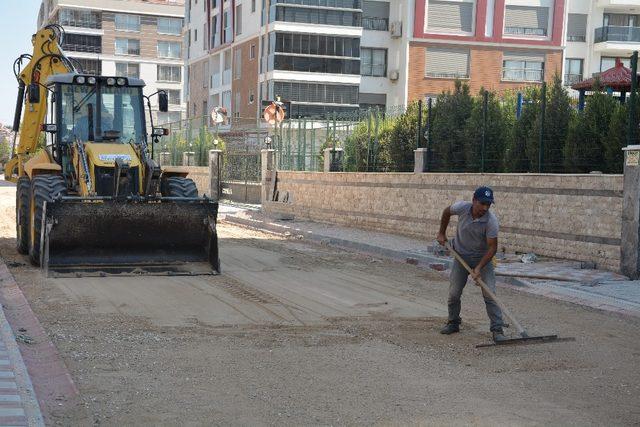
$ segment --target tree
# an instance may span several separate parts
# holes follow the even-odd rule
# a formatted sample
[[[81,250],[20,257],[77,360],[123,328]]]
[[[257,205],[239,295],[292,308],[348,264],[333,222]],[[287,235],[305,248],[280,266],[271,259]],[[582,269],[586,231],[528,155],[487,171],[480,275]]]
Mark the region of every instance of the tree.
[[[552,85],[547,89],[547,103],[545,113],[545,119],[543,139],[544,154],[543,163],[543,170],[547,173],[563,171],[564,148],[567,138],[569,128],[569,124],[573,112],[570,99],[566,90],[562,83],[560,76],[556,73],[554,77]],[[530,164],[533,171],[538,171],[539,152],[540,146],[540,115],[539,111],[527,141],[527,155],[530,160]]]
[[[535,123],[540,110],[540,90],[536,87],[529,87],[524,89],[523,96],[525,102],[519,119],[514,120],[512,131],[509,136],[506,146],[504,161],[504,170],[507,172],[527,172],[531,170],[531,159],[527,149],[532,143],[530,140],[535,138]],[[503,107],[510,110],[511,114],[515,115],[517,94],[513,93]]]
[[[466,171],[466,164],[465,147],[469,145],[465,143],[465,125],[472,114],[473,102],[468,85],[456,79],[453,92],[444,92],[438,96],[436,105],[432,112],[433,121],[431,134],[432,134],[433,160],[435,169],[445,171]]]
[[[485,136],[484,171],[499,172],[502,170],[502,164],[503,154],[508,135],[508,118],[503,115],[503,110],[497,98],[495,93],[488,92],[487,117],[487,123],[485,131]],[[467,169],[469,171],[481,171],[482,155],[482,132],[484,124],[484,94],[485,90],[481,88],[479,96],[473,99],[472,110],[471,115],[465,125],[465,154]]]
[[[594,170],[603,171],[606,167],[604,160],[604,148],[607,144],[607,138],[609,133],[612,115],[619,108],[618,100],[606,94],[596,93],[589,97],[584,110],[578,114],[576,120],[572,120],[569,129],[567,141],[564,151],[564,162],[567,171],[578,173],[587,173]]]
[[[417,133],[419,104],[416,100],[408,106],[405,113],[399,116],[395,121],[392,128],[389,132],[389,139],[385,150],[388,156],[389,167],[395,171],[413,171],[414,157],[414,151],[417,147],[416,137]],[[426,116],[426,111],[423,106],[423,120]]]

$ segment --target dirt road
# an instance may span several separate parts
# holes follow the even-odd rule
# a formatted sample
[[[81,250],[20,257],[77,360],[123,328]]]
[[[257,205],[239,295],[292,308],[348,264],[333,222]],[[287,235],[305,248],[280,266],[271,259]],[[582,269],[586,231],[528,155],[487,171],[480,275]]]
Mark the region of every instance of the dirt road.
[[[447,338],[438,333],[446,312],[446,283],[441,276],[417,268],[222,224],[219,228],[223,274],[215,277],[154,277],[46,279],[14,251],[13,187],[0,187],[0,252],[65,363],[81,393],[79,405],[49,414],[52,424],[213,424],[217,425],[332,424],[466,424],[553,425],[635,424],[640,418],[640,321],[507,290],[499,290],[505,301],[532,331],[577,337],[575,342],[503,348],[475,349],[474,344],[490,339],[483,303],[475,286],[466,290],[463,303],[463,332]]]

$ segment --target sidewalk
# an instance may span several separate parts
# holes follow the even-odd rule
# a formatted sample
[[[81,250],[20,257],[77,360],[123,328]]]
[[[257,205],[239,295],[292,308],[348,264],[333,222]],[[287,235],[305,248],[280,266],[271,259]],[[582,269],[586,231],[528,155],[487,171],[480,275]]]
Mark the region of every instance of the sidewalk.
[[[496,270],[499,285],[546,297],[570,302],[598,309],[640,317],[640,281],[631,281],[624,276],[612,272],[594,269],[587,263],[553,259],[544,259],[528,264],[522,263],[519,256],[507,254],[502,257]],[[354,251],[366,253],[441,271],[445,274],[452,262],[451,258],[441,253],[441,249],[437,244],[407,237],[347,227],[303,221],[266,218],[257,206],[227,205],[221,204],[219,218],[231,223],[294,237],[301,236],[306,239]],[[545,276],[545,279],[520,277],[516,275]]]
[[[43,426],[44,422],[32,383],[11,327],[6,318],[3,305],[0,305],[0,426]],[[4,265],[0,259],[0,286],[5,286],[10,276]],[[31,338],[25,334],[18,334],[17,338],[26,343],[31,343]]]

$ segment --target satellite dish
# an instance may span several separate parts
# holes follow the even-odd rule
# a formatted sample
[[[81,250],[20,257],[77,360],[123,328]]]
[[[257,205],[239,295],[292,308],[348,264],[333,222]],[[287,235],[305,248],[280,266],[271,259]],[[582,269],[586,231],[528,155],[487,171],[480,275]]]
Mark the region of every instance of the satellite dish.
[[[226,122],[227,112],[226,108],[222,107],[214,107],[211,112],[211,117],[214,123],[216,124],[220,124]]]

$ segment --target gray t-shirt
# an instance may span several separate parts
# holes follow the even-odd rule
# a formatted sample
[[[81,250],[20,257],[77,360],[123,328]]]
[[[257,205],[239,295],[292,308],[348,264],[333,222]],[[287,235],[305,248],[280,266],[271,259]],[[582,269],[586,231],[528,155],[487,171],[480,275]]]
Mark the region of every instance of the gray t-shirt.
[[[490,211],[481,217],[476,219],[471,218],[472,202],[459,201],[450,206],[450,211],[452,215],[458,215],[458,220],[456,236],[453,242],[453,248],[464,258],[470,261],[477,262],[485,255],[488,249],[487,238],[497,238],[499,229],[499,223],[497,217]]]

